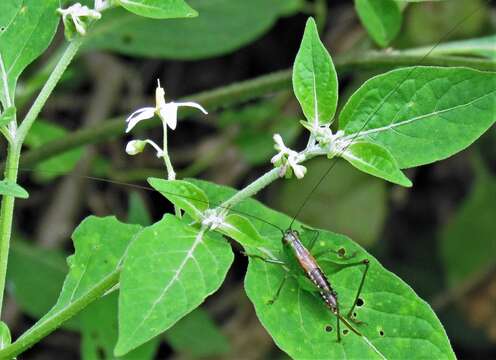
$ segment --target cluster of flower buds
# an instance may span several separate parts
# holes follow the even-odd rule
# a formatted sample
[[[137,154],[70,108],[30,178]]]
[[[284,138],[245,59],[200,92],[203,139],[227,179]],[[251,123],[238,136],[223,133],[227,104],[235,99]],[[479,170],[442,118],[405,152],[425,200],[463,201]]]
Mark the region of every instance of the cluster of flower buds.
[[[275,148],[278,152],[271,160],[275,167],[279,167],[279,173],[280,177],[289,176],[293,173],[299,179],[303,178],[307,170],[304,166],[299,164],[304,158],[297,152],[286,147],[283,141],[281,136],[278,134],[274,134],[273,138],[275,142]]]
[[[57,11],[61,14],[64,25],[67,38],[72,38],[74,30],[78,33],[83,36],[86,34],[86,30],[89,22],[93,20],[97,20],[101,18],[101,14],[100,11],[105,8],[105,3],[101,1],[95,1],[95,9],[91,9],[78,3],[71,6],[66,9],[59,8]]]

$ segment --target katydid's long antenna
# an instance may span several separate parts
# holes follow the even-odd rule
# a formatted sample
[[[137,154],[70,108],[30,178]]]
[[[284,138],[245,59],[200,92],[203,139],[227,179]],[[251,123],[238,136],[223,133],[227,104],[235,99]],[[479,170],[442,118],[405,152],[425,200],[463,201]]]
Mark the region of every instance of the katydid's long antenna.
[[[396,92],[403,83],[410,78],[413,73],[440,44],[447,38],[461,25],[475,14],[482,10],[483,6],[481,6],[464,17],[458,22],[436,42],[436,43],[421,59],[418,65],[415,65],[395,87],[382,101],[380,105],[367,119],[360,129],[355,134],[347,144],[339,153],[335,155],[333,161],[329,167],[315,184],[295,213],[289,226],[291,228],[297,217],[301,212],[315,191],[335,166],[339,158],[348,148],[366,127],[371,120],[378,112],[389,98],[396,93]],[[491,0],[487,0],[487,4],[491,2]]]
[[[193,200],[202,203],[208,204],[236,213],[250,217],[278,229],[279,231],[283,233],[283,229],[276,225],[262,218],[248,213],[243,211],[238,210],[223,206],[219,203],[210,202],[180,194],[175,193],[166,191],[160,191],[148,186],[124,182],[101,177],[90,176],[86,175],[76,174],[73,173],[65,174],[59,171],[40,170],[36,169],[24,168],[17,169],[22,172],[42,173],[49,174],[58,174],[64,176],[79,178],[97,181],[120,186],[123,186],[136,189],[161,193],[164,194],[181,197],[189,200]]]

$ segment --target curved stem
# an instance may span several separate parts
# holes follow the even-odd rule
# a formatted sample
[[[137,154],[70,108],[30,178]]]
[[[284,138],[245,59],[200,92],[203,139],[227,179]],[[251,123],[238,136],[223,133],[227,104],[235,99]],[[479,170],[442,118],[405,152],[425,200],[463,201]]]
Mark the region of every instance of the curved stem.
[[[68,45],[58,62],[53,71],[50,75],[42,89],[20,125],[16,136],[15,140],[20,146],[23,142],[32,125],[37,118],[39,114],[52,92],[58,82],[81,46],[83,41],[83,37],[77,37]]]
[[[12,359],[23,352],[58,328],[63,323],[74,316],[82,310],[88,305],[102,296],[111,289],[118,283],[120,271],[116,270],[107,276],[94,287],[90,291],[59,311],[46,318],[41,320],[14,342],[0,351],[0,359]]]

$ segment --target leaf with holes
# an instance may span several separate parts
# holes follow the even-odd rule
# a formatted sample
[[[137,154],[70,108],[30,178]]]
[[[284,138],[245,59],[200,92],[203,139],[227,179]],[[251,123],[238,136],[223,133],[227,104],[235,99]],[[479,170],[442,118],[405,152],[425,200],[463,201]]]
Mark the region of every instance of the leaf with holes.
[[[329,124],[332,120],[336,111],[338,95],[338,84],[337,75],[331,57],[319,38],[317,27],[314,20],[311,17],[307,22],[300,48],[296,56],[293,71],[293,86],[294,92],[301,106],[307,120],[311,124]]]
[[[209,202],[207,197],[202,190],[187,181],[181,180],[167,180],[156,178],[149,178],[148,181],[151,186],[175,205],[184,210],[196,221],[200,221],[202,214],[209,206]]]
[[[407,168],[430,163],[450,156],[466,148],[486,131],[496,120],[496,73],[478,71],[466,68],[410,67],[391,71],[367,80],[350,98],[339,115],[339,127],[350,139],[370,141],[379,144],[388,149],[397,161],[400,168]]]
[[[261,322],[271,335],[278,346],[293,358],[380,358],[379,351],[387,358],[419,358],[454,359],[455,357],[443,327],[428,304],[418,297],[412,289],[394,274],[386,270],[380,263],[364,250],[345,236],[319,230],[319,237],[312,252],[316,254],[331,250],[336,252],[343,248],[346,256],[355,254],[354,258],[347,262],[369,259],[370,267],[360,299],[360,306],[356,308],[356,318],[367,323],[354,325],[365,336],[359,337],[342,325],[343,336],[340,343],[336,342],[336,322],[334,316],[319,297],[301,289],[293,278],[289,278],[282,289],[279,298],[269,306],[286,272],[281,266],[264,262],[256,258],[251,258],[245,281],[245,288]],[[363,271],[360,266],[346,268],[332,267],[323,261],[322,265],[338,295],[342,314],[349,310]],[[289,225],[291,218],[272,210],[254,200],[250,199],[233,208],[262,218],[279,227],[285,227]],[[270,241],[259,255],[277,257],[281,249],[281,233],[272,227],[253,219],[256,229]],[[219,202],[232,195],[235,191],[228,188],[202,181],[192,181],[205,191],[211,202]],[[326,255],[341,263],[346,262],[331,252]]]
[[[387,149],[377,144],[362,141],[358,141],[346,147],[345,151],[340,155],[356,168],[364,172],[384,179],[393,183],[408,187],[412,186],[411,182],[403,173],[399,168],[396,161]]]
[[[396,36],[400,30],[402,19],[402,15],[399,7],[395,0],[355,0],[355,5],[359,18],[369,34],[376,43],[382,47],[386,47]]]
[[[145,17],[159,19],[182,18],[188,18],[198,16],[198,13],[193,9],[183,0],[119,0],[119,4],[127,10],[135,14]]]
[[[163,332],[184,316],[200,305],[206,297],[216,291],[222,283],[233,260],[233,255],[230,245],[221,237],[213,233],[207,233],[184,223],[168,213],[162,220],[144,229],[130,247],[124,264],[121,276],[119,306],[119,338],[115,350],[115,355],[121,356]]]
[[[118,265],[122,260],[126,250],[135,236],[142,228],[138,225],[130,225],[122,223],[113,217],[100,218],[91,216],[81,222],[72,235],[75,249],[75,254],[68,258],[69,272],[66,277],[57,302],[54,307],[31,328],[24,333],[17,341],[21,341],[27,336],[37,330],[40,326],[52,321],[53,317],[63,311],[70,316],[68,308],[79,302],[90,293],[101,287],[108,286],[117,281],[119,274]]]
[[[59,0],[25,0],[11,20],[4,31],[0,33],[0,55],[6,72],[9,95],[12,101],[17,80],[22,71],[46,49],[50,43],[56,31],[59,20],[56,10],[59,5]],[[7,105],[6,96],[4,92],[4,87],[0,85],[0,98],[5,106]]]

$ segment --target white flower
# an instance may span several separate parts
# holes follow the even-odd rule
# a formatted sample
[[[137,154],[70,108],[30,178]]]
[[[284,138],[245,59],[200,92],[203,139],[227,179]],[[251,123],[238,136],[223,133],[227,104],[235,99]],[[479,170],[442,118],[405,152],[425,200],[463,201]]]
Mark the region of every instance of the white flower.
[[[289,168],[291,168],[296,177],[299,179],[303,178],[307,170],[305,166],[298,164],[302,159],[299,153],[286,147],[283,141],[281,136],[278,134],[274,134],[273,138],[275,142],[275,148],[279,152],[274,156],[272,157],[271,161],[275,166],[280,168],[279,175],[281,177],[285,176]]]
[[[200,110],[205,114],[208,114],[206,110],[200,105],[194,102],[172,102],[166,103],[164,90],[159,83],[156,89],[156,107],[147,107],[141,108],[132,113],[126,120],[127,124],[126,133],[130,131],[135,127],[137,123],[143,120],[152,118],[156,113],[164,123],[173,130],[177,127],[177,114],[178,108],[182,106],[193,107]]]
[[[90,19],[101,19],[101,14],[96,10],[90,9],[86,6],[81,5],[79,2],[65,9],[60,8],[57,10],[62,16],[64,25],[67,29],[70,25],[68,17],[72,20],[76,30],[80,35],[86,35],[86,26],[85,22],[80,18],[84,17]]]
[[[157,152],[157,157],[160,157],[159,158],[163,156],[163,152],[161,148],[154,142],[148,139],[144,140],[130,140],[126,146],[126,153],[130,155],[136,155],[142,152],[147,144],[151,145]]]
[[[97,11],[102,11],[110,7],[110,5],[109,0],[95,0],[94,5],[94,9]]]

